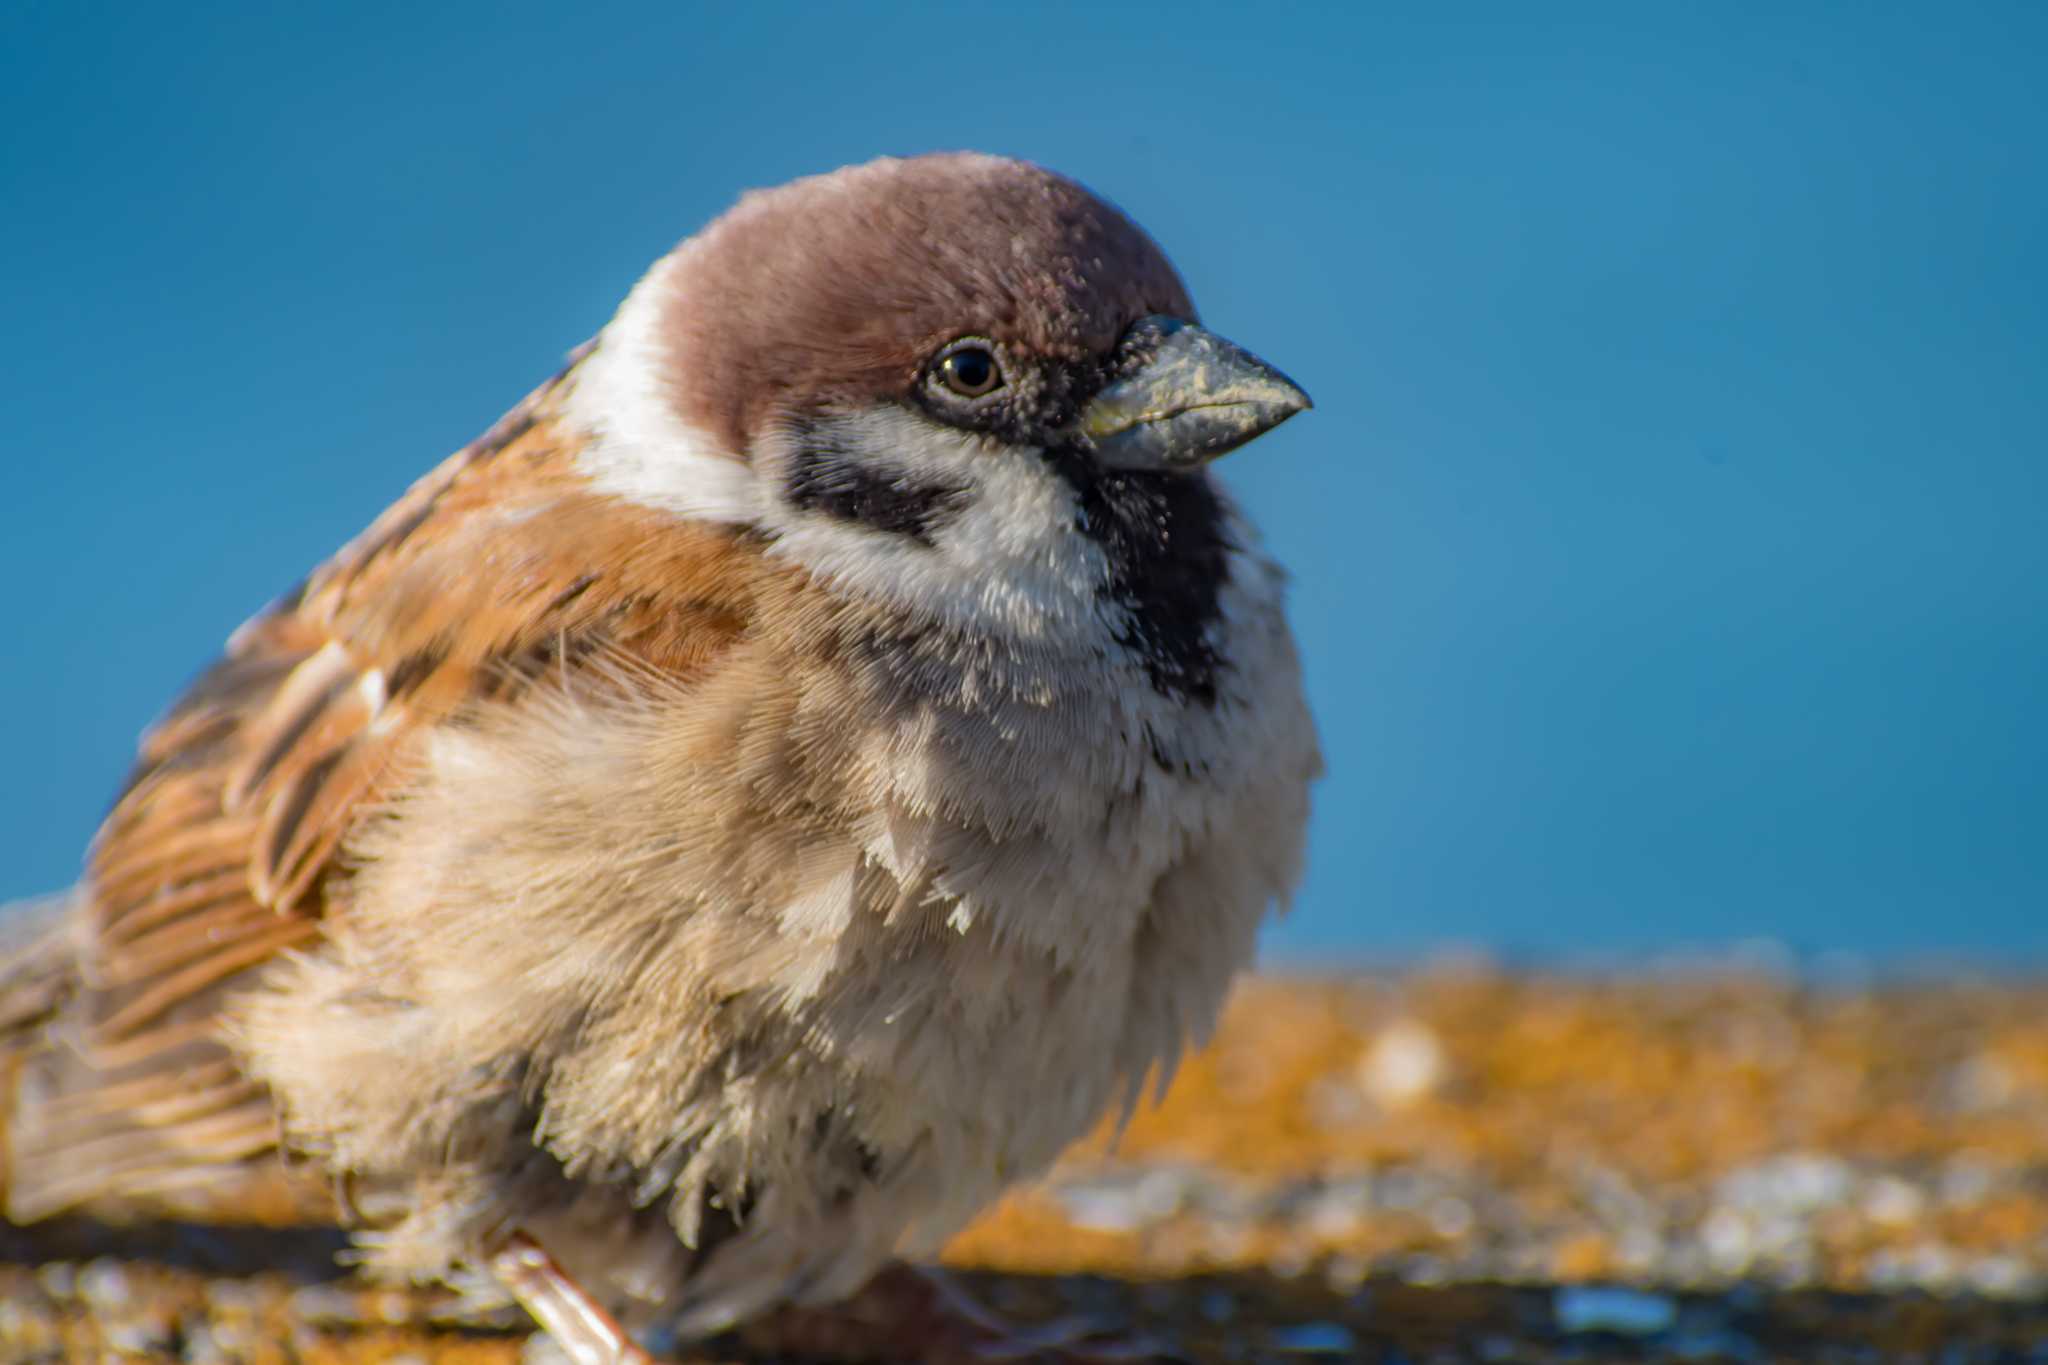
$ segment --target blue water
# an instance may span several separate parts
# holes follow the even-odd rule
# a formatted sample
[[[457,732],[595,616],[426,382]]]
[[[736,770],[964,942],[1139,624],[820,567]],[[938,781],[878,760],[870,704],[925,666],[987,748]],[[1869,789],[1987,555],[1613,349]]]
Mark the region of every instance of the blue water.
[[[1416,955],[1452,942],[1535,956],[1635,954],[1761,938],[1888,961],[1937,951],[2032,962],[2048,944],[2048,533],[2048,271],[2041,7],[1387,6],[1301,10],[1179,5],[1149,13],[1004,6],[832,10],[491,4],[338,8],[14,6],[0,20],[0,373],[6,374],[8,631],[0,698],[0,898],[67,881],[139,729],[236,623],[502,410],[596,327],[646,262],[745,188],[885,152],[967,144],[1045,160],[1119,199],[1175,254],[1211,324],[1278,362],[1316,395],[1318,410],[1229,460],[1227,473],[1296,575],[1295,614],[1328,753],[1307,886],[1271,948],[1299,959]]]

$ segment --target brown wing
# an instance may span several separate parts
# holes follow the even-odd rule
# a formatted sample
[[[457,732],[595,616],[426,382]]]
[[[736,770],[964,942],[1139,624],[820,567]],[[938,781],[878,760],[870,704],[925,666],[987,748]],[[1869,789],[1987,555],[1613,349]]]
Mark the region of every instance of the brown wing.
[[[145,737],[133,775],[103,825],[89,859],[78,994],[58,1021],[61,1041],[30,1058],[9,1130],[8,1213],[21,1221],[89,1200],[177,1198],[179,1190],[221,1189],[275,1143],[277,1124],[264,1091],[238,1071],[217,1033],[222,998],[278,952],[317,941],[324,909],[348,874],[339,852],[352,829],[401,778],[408,746],[425,729],[473,706],[513,705],[535,679],[608,655],[687,677],[730,642],[748,619],[754,557],[718,528],[689,526],[594,495],[575,471],[573,446],[554,418],[559,380],[529,398],[488,435],[435,470],[294,593],[239,630],[218,662]]]

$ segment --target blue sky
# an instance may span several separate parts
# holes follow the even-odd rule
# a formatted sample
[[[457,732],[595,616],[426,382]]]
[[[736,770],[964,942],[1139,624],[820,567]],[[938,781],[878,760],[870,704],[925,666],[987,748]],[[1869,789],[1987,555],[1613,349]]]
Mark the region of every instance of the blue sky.
[[[1209,322],[1298,377],[1319,409],[1228,460],[1225,472],[1296,576],[1294,607],[1332,772],[1320,793],[1309,880],[1275,953],[1410,956],[1453,942],[1558,958],[1770,937],[1807,950],[2039,960],[2048,943],[2048,192],[2048,11],[2033,5],[924,7],[111,5],[12,5],[0,20],[0,351],[9,403],[0,580],[13,585],[0,708],[0,899],[66,883],[140,730],[240,621],[496,416],[600,324],[644,265],[747,188],[883,153],[970,146],[1042,160],[1121,202],[1176,256]]]

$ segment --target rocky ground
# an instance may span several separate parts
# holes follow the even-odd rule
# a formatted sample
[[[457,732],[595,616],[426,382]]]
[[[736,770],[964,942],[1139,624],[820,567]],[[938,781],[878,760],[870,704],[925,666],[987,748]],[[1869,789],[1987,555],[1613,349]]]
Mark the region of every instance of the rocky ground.
[[[1338,980],[1263,977],[1242,989],[1215,1044],[1185,1065],[1162,1104],[1079,1147],[1045,1184],[1018,1193],[959,1238],[946,1255],[961,1287],[1021,1324],[1081,1324],[1194,1361],[1807,1361],[2048,1361],[2048,983],[1798,984],[1764,971],[1673,968],[1602,980],[1518,974],[1469,965]],[[446,1297],[360,1285],[332,1266],[338,1239],[323,1230],[123,1229],[79,1222],[0,1234],[0,1362],[73,1360],[514,1362],[521,1352],[520,1323],[465,1320]],[[961,1359],[958,1342],[902,1327],[919,1310],[895,1283],[830,1316],[788,1314],[716,1344],[702,1360]]]

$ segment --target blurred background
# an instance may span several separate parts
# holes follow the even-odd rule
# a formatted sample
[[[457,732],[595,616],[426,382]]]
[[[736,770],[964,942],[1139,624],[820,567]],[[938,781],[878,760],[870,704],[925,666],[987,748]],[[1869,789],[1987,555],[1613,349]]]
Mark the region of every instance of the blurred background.
[[[2048,176],[2048,9],[2012,6],[1175,6],[1170,17],[1077,6],[820,7],[524,4],[170,7],[69,2],[11,5],[0,19],[0,364],[8,397],[0,576],[11,588],[0,705],[0,900],[66,884],[141,729],[238,625],[592,335],[645,265],[748,188],[883,154],[968,146],[1044,161],[1116,199],[1168,247],[1212,324],[1294,374],[1319,410],[1229,460],[1225,474],[1295,574],[1294,612],[1328,756],[1307,883],[1270,959],[1405,959],[1455,944],[1564,963],[1769,939],[1808,961],[2042,963],[2048,931]]]

